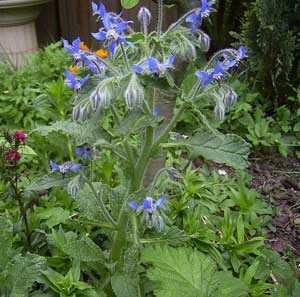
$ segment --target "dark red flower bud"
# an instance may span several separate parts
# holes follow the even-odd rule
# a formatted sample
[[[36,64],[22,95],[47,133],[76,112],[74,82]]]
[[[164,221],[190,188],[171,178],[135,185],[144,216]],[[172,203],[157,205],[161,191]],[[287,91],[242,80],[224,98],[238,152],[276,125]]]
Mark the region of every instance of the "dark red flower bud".
[[[14,162],[17,162],[21,157],[20,153],[18,151],[14,149],[8,151],[7,150],[4,154],[6,160]]]
[[[26,134],[24,134],[21,130],[17,130],[17,132],[16,130],[13,136],[16,140],[18,140],[22,142],[25,142],[27,138]]]

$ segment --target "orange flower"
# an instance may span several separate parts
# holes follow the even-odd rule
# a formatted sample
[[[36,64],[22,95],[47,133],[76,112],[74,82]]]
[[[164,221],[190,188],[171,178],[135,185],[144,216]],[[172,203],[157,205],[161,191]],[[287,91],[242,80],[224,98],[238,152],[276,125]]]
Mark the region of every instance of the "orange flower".
[[[105,59],[107,58],[109,54],[108,50],[104,49],[97,49],[99,50],[95,51],[95,55],[101,58],[101,59]]]
[[[87,45],[86,46],[85,42],[81,41],[83,42],[80,42],[80,44],[79,48],[83,51],[89,51],[89,49]]]
[[[76,75],[78,72],[78,67],[75,65],[71,65],[70,67],[69,65],[69,70],[72,74]]]

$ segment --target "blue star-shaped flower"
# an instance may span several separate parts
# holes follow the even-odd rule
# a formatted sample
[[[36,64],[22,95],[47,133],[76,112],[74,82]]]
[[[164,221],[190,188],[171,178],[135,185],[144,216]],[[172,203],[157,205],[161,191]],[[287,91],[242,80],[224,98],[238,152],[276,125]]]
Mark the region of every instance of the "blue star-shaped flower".
[[[153,214],[157,209],[162,207],[166,202],[167,197],[163,197],[159,198],[155,203],[152,197],[146,197],[143,201],[142,205],[138,205],[138,203],[134,202],[129,202],[128,205],[130,207],[134,210],[136,211],[140,211],[141,210],[146,212],[149,214]]]
[[[205,87],[206,86],[215,80],[219,82],[222,78],[226,73],[226,72],[229,68],[228,66],[223,63],[225,62],[218,61],[215,67],[206,71],[198,71],[195,73],[197,77],[201,80],[201,87]]]
[[[121,35],[128,27],[129,22],[127,21],[121,21],[116,24],[112,23],[109,14],[105,14],[103,18],[103,22],[104,28],[100,29],[98,33],[92,33],[93,37],[98,40],[106,43],[111,54],[113,55],[115,54],[118,43],[126,43],[130,46],[134,45],[130,42],[129,42]]]
[[[71,44],[66,40],[62,38],[64,49],[67,51],[71,54],[76,62],[83,61],[85,61],[87,58],[87,54],[83,51],[80,49],[80,45],[81,41],[79,37],[77,37],[77,38],[73,40]]]
[[[140,73],[148,72],[152,73],[157,77],[158,77],[166,71],[167,69],[172,68],[173,68],[173,64],[175,59],[175,55],[171,55],[167,60],[162,63],[160,63],[157,59],[152,57],[148,57],[144,66],[139,65],[135,65],[131,67],[131,69],[133,72]]]
[[[50,166],[51,170],[55,171],[59,171],[62,175],[64,177],[67,172],[70,171],[76,171],[80,169],[81,165],[77,163],[67,162],[66,162],[61,165],[59,165],[51,161],[50,162]]]
[[[89,78],[89,75],[87,75],[84,77],[80,79],[76,78],[69,70],[65,70],[65,75],[66,77],[65,82],[67,86],[76,90],[77,91],[79,91],[84,84],[86,83]]]
[[[92,148],[88,146],[84,146],[84,147],[77,148],[75,152],[76,155],[79,156],[83,156],[84,160],[86,160],[90,158],[93,154],[94,152],[93,148]]]
[[[139,213],[139,212],[143,212],[144,214],[144,218],[147,228],[153,228],[153,227],[159,231],[162,231],[164,226],[164,221],[160,214],[159,213],[159,209],[160,209],[165,205],[166,201],[166,197],[162,197],[160,198],[155,202],[152,197],[146,197],[143,201],[142,205],[138,205],[138,203],[134,202],[129,202],[128,205],[131,208],[135,211]]]

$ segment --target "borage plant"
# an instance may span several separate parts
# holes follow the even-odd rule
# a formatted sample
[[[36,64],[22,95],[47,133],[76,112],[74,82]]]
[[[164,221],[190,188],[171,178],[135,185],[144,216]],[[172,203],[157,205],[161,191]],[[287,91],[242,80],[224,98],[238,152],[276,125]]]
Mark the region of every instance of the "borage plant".
[[[159,17],[156,31],[149,33],[151,12],[143,6],[137,15],[143,32],[134,32],[131,26],[132,22],[123,20],[122,15],[107,11],[103,4],[92,3],[93,13],[102,24],[98,32],[92,33],[93,37],[102,43],[102,49],[92,53],[78,38],[71,43],[63,39],[64,46],[73,58],[74,63],[66,73],[66,84],[74,89],[75,103],[72,115],[73,122],[61,122],[53,124],[53,130],[68,131],[78,146],[77,157],[83,161],[81,165],[73,160],[62,164],[51,162],[51,178],[64,179],[68,184],[68,191],[74,198],[82,221],[93,225],[104,237],[106,253],[106,264],[88,279],[92,282],[101,278],[101,288],[110,296],[145,296],[154,291],[156,296],[182,296],[190,290],[189,296],[210,296],[209,291],[216,291],[215,296],[224,295],[225,289],[220,283],[220,274],[216,274],[216,266],[210,258],[196,251],[181,248],[176,251],[171,248],[143,249],[147,243],[168,242],[172,245],[182,245],[188,238],[182,235],[182,231],[171,226],[168,214],[171,199],[167,193],[162,193],[156,183],[163,172],[172,176],[185,168],[165,168],[165,151],[180,147],[186,154],[188,163],[199,156],[240,169],[246,168],[249,145],[236,135],[223,135],[213,129],[198,107],[199,100],[213,98],[216,118],[222,120],[227,110],[237,100],[237,95],[225,80],[246,55],[244,46],[237,49],[228,48],[215,53],[205,66],[191,74],[191,69],[197,69],[196,61],[201,51],[209,51],[210,37],[198,27],[210,15],[214,1],[200,1],[200,6],[188,12],[162,32],[163,0],[158,1]],[[168,263],[168,257],[181,257],[182,265],[189,265],[192,272],[194,268],[207,275],[207,280],[202,280],[202,285],[194,283],[185,283],[171,294],[164,295],[167,286],[166,273],[161,280],[161,287],[155,287],[155,282],[145,285],[145,268],[148,277],[155,281],[162,268],[156,260],[161,256]],[[187,109],[193,112],[202,128],[196,131],[191,131],[187,138],[177,133],[170,134]],[[148,266],[141,266],[141,261],[152,264],[158,268],[148,270]],[[100,162],[103,156],[112,162]],[[202,289],[210,285],[206,295]],[[226,275],[227,283],[232,276]],[[216,287],[212,283],[221,285]]]

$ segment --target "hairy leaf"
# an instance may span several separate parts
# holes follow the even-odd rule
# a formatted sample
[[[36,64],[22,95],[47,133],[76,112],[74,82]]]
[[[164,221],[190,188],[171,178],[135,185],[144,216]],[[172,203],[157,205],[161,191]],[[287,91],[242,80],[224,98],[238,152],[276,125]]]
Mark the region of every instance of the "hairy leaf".
[[[243,169],[248,167],[249,163],[247,159],[250,152],[250,145],[240,137],[236,135],[230,134],[224,135],[220,134],[214,134],[210,132],[206,131],[207,132],[198,133],[187,142],[191,149],[191,158],[194,159],[199,156],[201,156],[208,160],[210,160],[218,163],[222,163],[232,167],[236,169]]]
[[[244,283],[233,277],[229,273],[217,272],[217,267],[214,261],[208,256],[190,248],[173,248],[165,246],[164,247],[148,248],[144,250],[142,257],[144,262],[149,262],[154,266],[147,270],[147,275],[155,284],[154,292],[157,297],[226,297],[239,296],[237,297],[247,296],[247,288]]]

